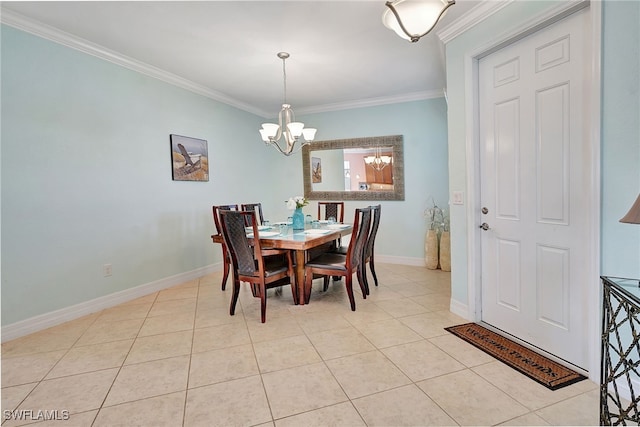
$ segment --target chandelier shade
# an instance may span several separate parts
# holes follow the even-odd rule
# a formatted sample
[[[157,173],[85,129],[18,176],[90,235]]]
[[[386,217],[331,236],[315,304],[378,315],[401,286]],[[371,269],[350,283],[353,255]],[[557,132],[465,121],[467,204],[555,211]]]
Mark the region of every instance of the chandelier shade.
[[[284,102],[278,116],[278,124],[270,123],[263,123],[262,127],[259,131],[263,141],[267,145],[271,145],[281,153],[288,156],[300,150],[303,146],[308,144],[314,140],[317,129],[313,128],[305,128],[304,123],[295,121],[295,115],[291,107],[286,100],[286,74],[285,61],[290,55],[286,52],[280,52],[276,55],[283,61],[284,98]],[[303,142],[296,148],[296,143],[302,135]],[[283,141],[284,145],[280,146]]]
[[[386,1],[387,10],[383,13],[382,19],[385,26],[394,31],[401,37],[412,42],[416,42],[422,37],[429,33],[435,26],[449,7],[455,4],[455,0],[396,0],[396,1]]]

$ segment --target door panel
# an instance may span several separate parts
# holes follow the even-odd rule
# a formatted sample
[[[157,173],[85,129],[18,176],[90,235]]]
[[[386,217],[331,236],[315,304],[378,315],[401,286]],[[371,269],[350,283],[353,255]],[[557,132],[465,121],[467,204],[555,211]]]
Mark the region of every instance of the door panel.
[[[586,44],[589,21],[589,9],[584,9],[480,60],[479,73],[481,204],[488,208],[488,214],[479,216],[480,222],[487,222],[491,228],[481,232],[482,267],[482,321],[580,367],[587,366],[585,266],[588,261],[588,231],[584,213],[588,206],[584,192],[589,188],[587,164],[590,150],[583,136],[588,122],[584,119],[589,99],[583,88],[588,80],[589,53]]]

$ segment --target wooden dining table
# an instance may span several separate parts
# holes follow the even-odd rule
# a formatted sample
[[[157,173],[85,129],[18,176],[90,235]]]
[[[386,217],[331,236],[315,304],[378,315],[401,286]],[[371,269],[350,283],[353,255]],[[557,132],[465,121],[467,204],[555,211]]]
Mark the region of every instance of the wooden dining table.
[[[312,228],[310,224],[305,224],[305,230],[294,230],[289,226],[286,234],[279,234],[277,225],[269,230],[264,230],[260,235],[261,246],[266,247],[293,250],[296,262],[295,269],[295,285],[297,289],[298,300],[296,304],[301,305],[305,305],[304,292],[304,282],[305,264],[307,256],[307,252],[312,249],[337,240],[341,237],[351,234],[353,229],[352,225],[348,224],[337,224],[330,226],[326,224],[320,224],[320,228]],[[213,235],[212,238],[215,243],[222,243],[222,235]]]

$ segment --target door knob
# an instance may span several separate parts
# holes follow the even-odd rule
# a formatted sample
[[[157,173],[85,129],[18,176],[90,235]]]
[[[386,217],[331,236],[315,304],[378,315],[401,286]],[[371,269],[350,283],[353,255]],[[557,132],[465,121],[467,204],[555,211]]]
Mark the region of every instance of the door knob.
[[[481,211],[483,214],[487,214],[489,211],[487,207],[482,207]]]
[[[486,231],[486,230],[490,229],[489,225],[485,222],[486,223],[482,223],[479,227],[480,228]]]

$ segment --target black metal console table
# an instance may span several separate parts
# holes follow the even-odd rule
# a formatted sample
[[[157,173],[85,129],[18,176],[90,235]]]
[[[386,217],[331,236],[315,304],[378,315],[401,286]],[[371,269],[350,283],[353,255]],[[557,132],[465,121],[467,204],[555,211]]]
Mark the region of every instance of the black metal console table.
[[[640,383],[640,282],[636,279],[630,279],[602,276],[603,294],[601,369],[600,394],[600,425],[640,425],[640,415],[638,409],[640,389],[634,390],[634,383]]]

